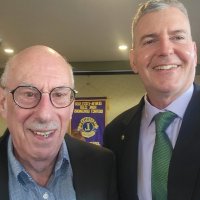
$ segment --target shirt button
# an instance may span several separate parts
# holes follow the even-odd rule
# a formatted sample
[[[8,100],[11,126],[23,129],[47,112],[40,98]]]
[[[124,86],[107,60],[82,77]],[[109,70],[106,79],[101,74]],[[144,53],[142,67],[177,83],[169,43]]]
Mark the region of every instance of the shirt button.
[[[46,191],[43,195],[43,199],[48,199],[49,196],[47,192]]]

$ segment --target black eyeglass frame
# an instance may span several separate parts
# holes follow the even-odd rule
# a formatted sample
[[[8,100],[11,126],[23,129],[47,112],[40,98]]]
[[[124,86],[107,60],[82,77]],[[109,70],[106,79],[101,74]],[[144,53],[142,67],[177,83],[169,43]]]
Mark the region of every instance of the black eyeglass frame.
[[[62,86],[53,88],[50,92],[41,92],[39,89],[33,86],[17,86],[16,88],[12,90],[8,90],[8,92],[12,94],[13,100],[17,106],[18,106],[23,109],[31,109],[37,107],[38,103],[39,104],[42,97],[42,95],[43,93],[47,93],[49,94],[49,98],[51,103],[54,107],[59,109],[60,108],[65,108],[71,105],[74,100],[75,100],[76,94],[79,92],[69,87]],[[34,89],[39,92],[40,96],[39,100],[38,100],[37,104],[31,107],[25,108],[27,107],[21,107],[23,106],[19,105],[15,98],[15,92],[18,88],[22,88],[22,87],[26,88],[30,88]],[[58,88],[66,88],[70,89],[72,93],[70,94],[73,94],[73,98],[68,105],[60,107],[54,105],[54,104],[51,98],[51,93],[56,89]],[[6,87],[3,88],[6,89]]]

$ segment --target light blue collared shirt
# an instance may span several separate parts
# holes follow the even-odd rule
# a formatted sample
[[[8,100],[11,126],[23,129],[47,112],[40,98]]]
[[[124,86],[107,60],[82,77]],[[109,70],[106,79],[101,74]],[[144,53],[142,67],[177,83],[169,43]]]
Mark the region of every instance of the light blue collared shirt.
[[[152,200],[151,187],[151,175],[152,155],[154,145],[156,133],[155,128],[155,122],[151,120],[157,113],[165,111],[171,111],[179,116],[170,124],[171,125],[167,128],[166,132],[172,144],[173,148],[174,148],[178,135],[182,122],[183,117],[186,109],[191,98],[194,88],[193,84],[188,90],[168,106],[164,109],[160,110],[153,106],[148,102],[147,97],[145,97],[145,104],[144,109],[142,114],[142,118],[140,132],[139,144],[138,167],[138,196],[140,200]]]
[[[62,144],[59,154],[52,176],[49,181],[47,186],[43,187],[37,184],[28,173],[15,157],[13,153],[13,148],[12,141],[10,135],[8,143],[8,159],[9,181],[9,192],[10,200],[67,200],[76,200],[76,197],[72,182],[72,177],[73,175],[67,148],[65,141]]]

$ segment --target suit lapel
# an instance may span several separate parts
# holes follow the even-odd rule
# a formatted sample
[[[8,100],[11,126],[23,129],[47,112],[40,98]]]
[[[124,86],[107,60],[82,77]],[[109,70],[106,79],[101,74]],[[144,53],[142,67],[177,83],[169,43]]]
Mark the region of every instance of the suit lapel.
[[[110,200],[116,196],[113,195],[117,195],[115,192],[115,182],[111,182],[111,176],[111,172],[115,173],[110,170],[113,165],[112,160],[107,160],[112,158],[111,153],[110,155],[105,153],[105,156],[103,156],[105,150],[100,150],[99,148],[99,153],[95,152],[98,147],[94,145],[72,138],[69,136],[67,136],[66,141],[68,149],[71,164],[73,172],[73,184],[76,194],[76,200],[97,200],[108,199]]]
[[[200,93],[199,88],[195,87],[194,92],[191,100],[186,110],[181,127],[173,153],[170,166],[169,173],[169,179],[168,183],[169,193],[169,199],[191,199],[194,189],[196,180],[198,176],[200,164],[200,131],[199,133],[200,127]]]
[[[82,165],[79,163],[85,159],[81,157],[82,153],[78,153],[82,150],[80,150],[80,146],[78,145],[78,141],[74,141],[70,136],[66,135],[66,141],[69,153],[71,165],[72,165],[73,175],[73,185],[76,192],[76,196],[77,200],[79,200],[84,199],[82,195],[83,194],[87,192],[85,190],[84,192],[85,185],[84,181],[87,179],[85,179],[84,170],[82,169]],[[85,170],[87,170],[86,168]]]
[[[144,101],[143,100],[139,103],[137,108],[131,117],[131,119],[129,115],[129,119],[124,119],[124,127],[126,127],[123,132],[121,136],[121,142],[120,157],[118,165],[119,167],[119,184],[124,183],[119,186],[122,194],[123,199],[137,199],[137,178],[138,156],[138,151],[139,135],[141,118]]]

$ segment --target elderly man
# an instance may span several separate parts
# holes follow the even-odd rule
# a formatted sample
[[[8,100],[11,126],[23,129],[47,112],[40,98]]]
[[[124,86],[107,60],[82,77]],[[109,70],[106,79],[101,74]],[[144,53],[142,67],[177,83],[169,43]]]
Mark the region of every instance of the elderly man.
[[[33,46],[22,51],[8,61],[1,79],[0,100],[0,111],[1,115],[6,121],[8,128],[0,141],[0,183],[1,199],[20,200],[36,200],[40,199],[59,200],[113,200],[117,199],[115,179],[115,171],[113,154],[108,150],[72,138],[65,133],[68,130],[73,110],[75,95],[73,75],[71,67],[62,56],[52,49],[45,46]]]

